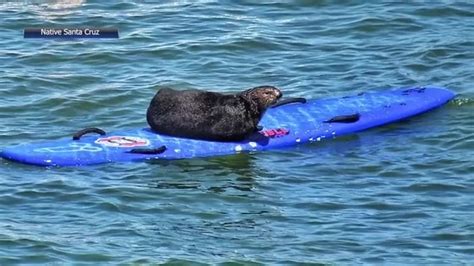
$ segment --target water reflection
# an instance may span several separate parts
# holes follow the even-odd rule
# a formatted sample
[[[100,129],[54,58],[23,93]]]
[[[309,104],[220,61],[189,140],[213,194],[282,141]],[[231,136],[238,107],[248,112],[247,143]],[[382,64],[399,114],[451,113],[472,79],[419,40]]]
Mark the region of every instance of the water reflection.
[[[3,8],[8,8],[31,7],[40,7],[44,9],[65,9],[78,7],[85,3],[85,0],[55,0],[43,1],[45,0],[39,1],[31,0],[29,1],[4,1],[0,2],[0,6]]]
[[[259,169],[255,163],[255,159],[253,154],[244,153],[228,156],[222,156],[207,158],[201,158],[177,160],[154,160],[149,164],[158,165],[163,169],[162,173],[166,173],[166,176],[161,176],[156,182],[155,187],[161,189],[205,189],[217,193],[223,193],[231,189],[246,192],[253,190],[259,175]],[[214,185],[208,187],[204,184],[209,182]]]
[[[47,8],[52,9],[65,9],[78,7],[82,5],[85,1],[86,0],[51,0],[49,1],[42,1],[42,3],[46,3],[42,5],[45,6],[47,6]]]
[[[63,16],[71,14],[77,8],[82,6],[86,1],[84,0],[60,0],[38,1],[30,0],[32,1],[0,1],[0,10],[19,10],[23,11],[32,12],[47,20],[52,19],[59,18]]]

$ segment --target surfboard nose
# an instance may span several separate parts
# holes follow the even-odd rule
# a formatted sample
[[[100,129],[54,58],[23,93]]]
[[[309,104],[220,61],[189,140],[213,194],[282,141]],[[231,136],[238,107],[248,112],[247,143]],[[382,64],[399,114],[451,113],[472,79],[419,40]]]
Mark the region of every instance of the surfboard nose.
[[[450,100],[456,97],[456,93],[449,89],[442,87],[430,86],[428,86],[424,88],[434,91],[438,91],[439,98],[445,99],[446,100]]]

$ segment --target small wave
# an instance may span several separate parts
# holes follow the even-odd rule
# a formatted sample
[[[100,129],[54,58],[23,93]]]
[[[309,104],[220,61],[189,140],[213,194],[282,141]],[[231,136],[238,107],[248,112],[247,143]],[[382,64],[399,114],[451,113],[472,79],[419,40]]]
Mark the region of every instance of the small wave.
[[[417,9],[413,12],[417,15],[427,17],[472,17],[474,14],[473,12],[467,9],[463,9],[459,8],[451,7],[447,5],[440,7],[421,8]]]
[[[439,191],[443,192],[452,191],[464,191],[468,189],[465,186],[453,184],[430,183],[424,183],[422,184],[413,184],[406,187],[401,188],[402,191],[419,192],[432,192]]]

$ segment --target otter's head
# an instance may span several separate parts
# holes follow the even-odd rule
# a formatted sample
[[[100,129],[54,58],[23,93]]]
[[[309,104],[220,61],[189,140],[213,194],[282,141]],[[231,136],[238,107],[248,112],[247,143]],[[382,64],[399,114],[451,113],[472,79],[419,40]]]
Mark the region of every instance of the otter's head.
[[[245,91],[241,93],[241,95],[250,101],[257,103],[258,107],[260,110],[264,110],[278,101],[278,99],[282,97],[282,93],[278,88],[271,86],[260,86]]]

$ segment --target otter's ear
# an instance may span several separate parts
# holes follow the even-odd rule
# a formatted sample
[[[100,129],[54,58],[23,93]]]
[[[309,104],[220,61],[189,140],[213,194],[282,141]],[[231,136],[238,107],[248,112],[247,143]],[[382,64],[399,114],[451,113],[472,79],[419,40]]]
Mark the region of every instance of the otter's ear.
[[[239,93],[241,96],[246,97],[251,97],[252,91],[252,89],[248,89],[248,90],[243,91]]]

